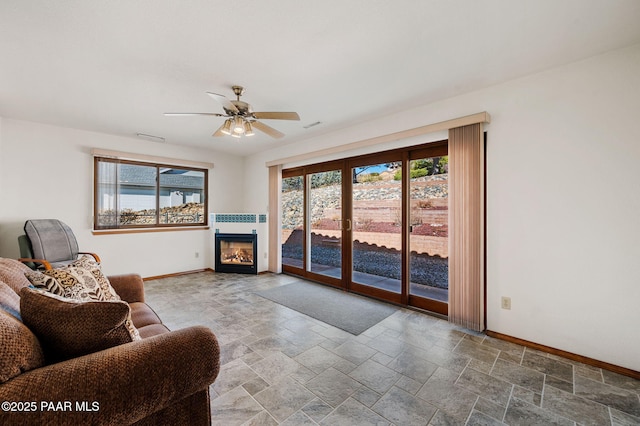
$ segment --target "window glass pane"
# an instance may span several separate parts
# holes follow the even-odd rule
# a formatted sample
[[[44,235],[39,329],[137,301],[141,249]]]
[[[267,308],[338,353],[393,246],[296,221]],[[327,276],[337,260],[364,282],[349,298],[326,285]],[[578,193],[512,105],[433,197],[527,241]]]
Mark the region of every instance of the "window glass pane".
[[[100,227],[117,227],[117,173],[117,164],[112,162],[107,162],[101,161],[97,163],[98,170],[97,173],[96,198],[96,211],[97,209],[96,225]]]
[[[342,272],[342,234],[341,230],[342,216],[342,172],[337,170],[315,173],[308,175],[310,185],[309,194],[309,207],[310,219],[308,239],[308,246],[310,255],[307,269],[312,272],[337,278],[341,278]]]
[[[172,168],[160,167],[160,187],[159,202],[160,208],[159,223],[164,224],[205,223],[204,204],[204,172],[200,171]]]
[[[119,217],[118,226],[135,225],[151,225],[156,224],[156,185],[157,171],[155,166],[147,166],[128,164],[118,164],[118,193]]]
[[[357,283],[401,294],[402,255],[402,169],[400,161],[388,163],[369,164],[352,169],[352,211],[353,225],[352,280]]]
[[[282,179],[281,199],[282,205],[282,264],[302,268],[303,266],[303,245],[304,199],[303,176],[295,176]]]
[[[410,256],[410,294],[443,302],[448,302],[448,156],[417,159],[410,162],[411,213]]]

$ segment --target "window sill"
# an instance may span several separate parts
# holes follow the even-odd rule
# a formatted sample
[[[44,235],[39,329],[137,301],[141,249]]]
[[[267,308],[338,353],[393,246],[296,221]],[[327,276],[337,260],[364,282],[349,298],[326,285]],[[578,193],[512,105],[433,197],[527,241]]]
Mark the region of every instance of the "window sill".
[[[208,226],[192,226],[188,227],[168,227],[146,228],[117,229],[92,230],[92,235],[104,235],[123,234],[144,233],[163,232],[186,231],[208,230],[211,228]]]

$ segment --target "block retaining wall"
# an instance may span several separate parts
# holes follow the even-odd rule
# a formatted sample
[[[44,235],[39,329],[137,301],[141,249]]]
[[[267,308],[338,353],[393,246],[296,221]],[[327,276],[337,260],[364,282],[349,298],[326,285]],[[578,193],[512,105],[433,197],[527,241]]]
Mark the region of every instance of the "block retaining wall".
[[[437,255],[444,258],[448,258],[448,239],[445,237],[438,237],[419,235],[413,235],[411,238],[411,250],[420,253],[427,254],[432,256]],[[393,249],[401,250],[401,234],[368,232],[354,232],[354,239],[362,243],[370,244]],[[316,234],[322,235],[328,238],[340,238],[342,232],[338,230],[314,230]],[[282,229],[282,242],[286,242],[293,230],[288,230]]]

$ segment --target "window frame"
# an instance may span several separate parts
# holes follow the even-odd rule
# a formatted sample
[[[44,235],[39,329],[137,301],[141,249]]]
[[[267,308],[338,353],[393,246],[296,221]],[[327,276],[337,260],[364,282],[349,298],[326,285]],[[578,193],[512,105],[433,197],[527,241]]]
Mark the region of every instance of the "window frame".
[[[209,198],[208,183],[209,169],[161,162],[140,161],[100,156],[94,156],[93,209],[93,231],[100,231],[129,232],[137,230],[143,231],[156,229],[167,230],[184,228],[188,229],[201,228],[207,228],[209,216],[208,211]],[[100,225],[98,221],[98,212],[99,206],[98,202],[99,186],[99,163],[124,164],[147,167],[154,167],[156,170],[156,177],[160,176],[160,170],[166,168],[200,172],[204,174],[203,181],[203,188],[204,222],[192,223],[160,223],[159,219],[161,188],[162,186],[159,178],[156,178],[155,193],[155,208],[156,212],[155,223],[151,224],[133,224],[121,225],[116,223],[115,225]]]

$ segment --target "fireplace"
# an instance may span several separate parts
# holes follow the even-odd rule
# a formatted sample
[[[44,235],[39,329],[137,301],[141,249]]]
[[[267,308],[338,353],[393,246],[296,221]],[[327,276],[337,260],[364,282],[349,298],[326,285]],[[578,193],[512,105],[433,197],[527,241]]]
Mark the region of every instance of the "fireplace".
[[[257,234],[229,234],[215,233],[215,272],[229,272],[238,273],[257,274]]]

